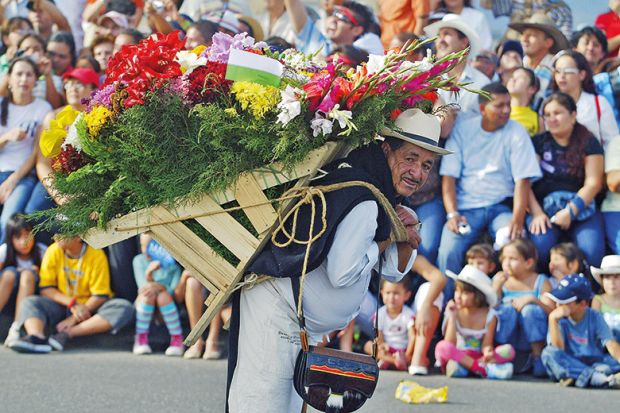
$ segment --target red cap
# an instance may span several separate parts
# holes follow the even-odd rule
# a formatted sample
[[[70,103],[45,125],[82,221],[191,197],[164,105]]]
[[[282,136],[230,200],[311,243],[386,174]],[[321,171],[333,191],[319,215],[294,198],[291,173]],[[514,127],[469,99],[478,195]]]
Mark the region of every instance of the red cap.
[[[88,68],[76,68],[68,72],[63,75],[63,80],[71,79],[75,79],[86,85],[91,84],[98,88],[100,83],[99,75],[92,69]]]

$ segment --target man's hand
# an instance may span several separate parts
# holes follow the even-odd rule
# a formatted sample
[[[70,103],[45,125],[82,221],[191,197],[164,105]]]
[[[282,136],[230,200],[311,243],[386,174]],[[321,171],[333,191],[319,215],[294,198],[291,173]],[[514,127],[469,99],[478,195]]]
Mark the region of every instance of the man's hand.
[[[90,318],[92,315],[90,311],[86,305],[77,303],[76,302],[71,309],[72,314],[79,323],[80,323]]]
[[[456,215],[447,220],[447,226],[449,230],[457,234],[460,234],[459,229],[459,224],[463,223],[464,224],[468,224],[467,220],[464,216],[460,215]]]
[[[419,222],[418,218],[415,212],[411,209],[407,207],[401,205],[397,205],[395,210],[399,218],[405,227],[407,232],[409,245],[414,249],[418,248],[422,241],[422,240],[416,229],[416,227]]]
[[[523,238],[525,234],[524,231],[524,225],[523,221],[519,222],[513,219],[510,223],[509,226],[510,239],[513,240]]]
[[[560,319],[568,317],[570,314],[570,309],[566,306],[558,306],[549,314],[549,318],[552,320],[559,321]]]
[[[59,332],[65,332],[78,323],[76,319],[73,315],[71,315],[57,324],[55,329]]]

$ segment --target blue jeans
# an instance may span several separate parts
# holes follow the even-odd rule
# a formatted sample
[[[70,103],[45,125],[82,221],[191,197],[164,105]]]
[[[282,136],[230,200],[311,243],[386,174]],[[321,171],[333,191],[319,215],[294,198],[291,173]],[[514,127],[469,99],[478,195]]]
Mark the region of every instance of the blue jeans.
[[[448,229],[447,224],[443,226],[440,244],[438,254],[437,264],[442,273],[449,270],[455,273],[459,273],[463,266],[465,253],[470,246],[475,243],[486,229],[493,239],[498,230],[509,225],[512,218],[512,211],[508,206],[501,204],[497,204],[486,207],[458,211],[466,218],[471,228],[471,232],[465,235],[457,234]],[[452,298],[454,289],[454,283],[452,279],[448,277],[447,283],[444,289],[444,296],[446,301]]]
[[[535,304],[529,304],[524,306],[520,313],[510,304],[501,304],[497,309],[498,317],[497,332],[496,330],[495,341],[499,344],[510,344],[518,350],[527,351],[531,351],[531,343],[542,342],[546,340],[548,324],[547,316],[542,308]]]
[[[574,221],[569,229],[565,231],[554,225],[552,228],[547,230],[546,234],[530,234],[530,238],[536,246],[539,256],[539,267],[542,269],[547,267],[551,248],[559,242],[562,235],[568,235],[571,241],[575,243],[583,252],[588,264],[598,267],[605,253],[605,231],[602,214],[597,211],[593,216],[584,221]],[[531,217],[528,216],[527,223],[531,222]]]
[[[607,243],[614,255],[620,255],[620,211],[615,211],[611,212],[605,212],[603,213],[605,224],[605,232],[607,240]]]
[[[441,236],[442,228],[445,222],[445,211],[441,196],[439,196],[427,202],[414,207],[414,209],[419,219],[423,224],[420,233],[422,240],[417,252],[433,264],[436,263]]]
[[[23,213],[26,205],[31,196],[32,190],[36,182],[36,178],[34,174],[29,174],[21,179],[17,184],[12,192],[6,201],[2,206],[2,211],[0,215],[0,244],[5,242],[5,234],[6,226],[10,217],[17,213]],[[13,172],[7,171],[9,172],[0,172],[0,184],[4,182]]]
[[[564,351],[550,345],[543,350],[541,358],[544,365],[550,377],[557,381],[568,378],[574,379],[576,387],[588,387],[593,373],[597,371],[607,375],[614,374],[620,371],[620,364],[611,355],[606,355],[594,357],[580,358],[570,355]]]

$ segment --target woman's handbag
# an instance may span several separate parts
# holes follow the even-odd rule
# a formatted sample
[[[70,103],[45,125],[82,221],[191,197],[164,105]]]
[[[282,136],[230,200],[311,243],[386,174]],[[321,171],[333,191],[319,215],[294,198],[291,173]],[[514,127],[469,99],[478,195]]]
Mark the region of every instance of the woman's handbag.
[[[307,404],[320,411],[331,413],[345,413],[357,410],[373,395],[378,380],[379,370],[376,359],[378,330],[377,321],[379,317],[375,316],[375,337],[373,343],[373,356],[313,346],[309,346],[306,333],[300,292],[300,278],[292,278],[293,292],[298,309],[298,320],[300,325],[301,349],[296,361],[294,373],[294,387],[296,391],[304,401],[302,412],[306,412]],[[382,258],[380,258],[379,273],[381,275]]]

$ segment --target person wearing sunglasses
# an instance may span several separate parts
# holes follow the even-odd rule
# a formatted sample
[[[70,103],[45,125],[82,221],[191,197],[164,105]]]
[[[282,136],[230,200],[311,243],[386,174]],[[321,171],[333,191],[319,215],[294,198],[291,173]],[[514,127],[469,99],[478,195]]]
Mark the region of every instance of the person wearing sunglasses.
[[[296,48],[305,53],[314,53],[318,51],[324,56],[330,55],[335,48],[352,45],[374,54],[383,54],[383,48],[377,35],[378,48],[370,39],[362,39],[367,33],[373,20],[373,15],[367,7],[354,1],[346,1],[339,5],[334,6],[332,13],[325,21],[325,33],[322,33],[317,22],[311,19],[304,5],[301,0],[285,0],[285,5],[296,33]],[[362,41],[361,45],[355,42]]]
[[[620,133],[611,105],[604,96],[597,96],[591,68],[586,58],[579,52],[568,50],[556,55],[553,64],[553,78],[551,88],[555,91],[561,91],[571,96],[577,105],[577,121],[589,130],[605,148],[612,138]]]

